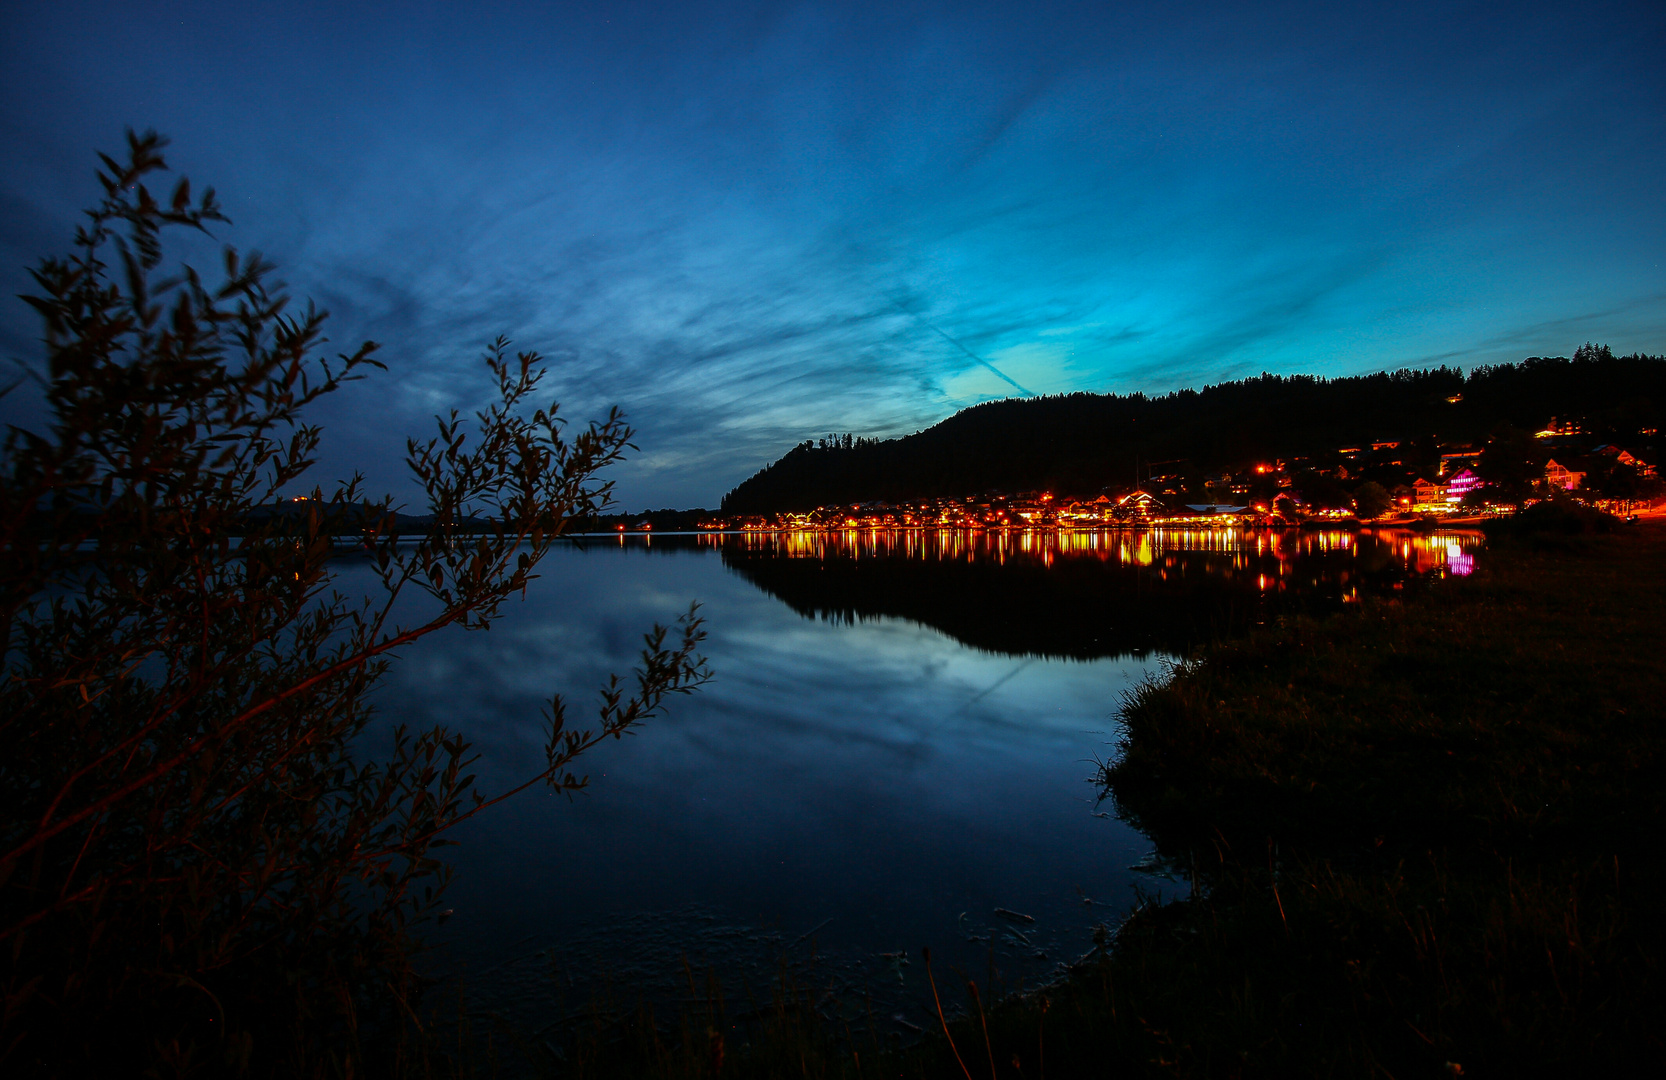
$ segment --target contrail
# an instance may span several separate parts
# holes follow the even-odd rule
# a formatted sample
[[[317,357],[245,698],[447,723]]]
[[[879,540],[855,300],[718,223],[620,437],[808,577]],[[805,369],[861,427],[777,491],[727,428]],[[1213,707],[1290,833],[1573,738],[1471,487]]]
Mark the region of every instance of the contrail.
[[[973,694],[962,706],[962,711],[970,710],[971,706],[1009,681],[1034,662],[1034,657],[1023,660],[1015,667],[986,688]]]
[[[987,369],[1003,381],[1010,385],[1026,396],[1035,396],[1033,392],[1024,387],[1008,376],[989,361],[974,353],[959,341],[952,337],[923,317],[906,309],[899,303],[893,301],[893,305],[902,313],[913,318],[937,334],[975,362]]]
[[[957,348],[968,357],[989,370],[1002,380],[1015,388],[1026,396],[1035,396],[1034,394],[1001,371],[991,362],[975,354],[960,342],[923,318],[916,316],[925,325]]]

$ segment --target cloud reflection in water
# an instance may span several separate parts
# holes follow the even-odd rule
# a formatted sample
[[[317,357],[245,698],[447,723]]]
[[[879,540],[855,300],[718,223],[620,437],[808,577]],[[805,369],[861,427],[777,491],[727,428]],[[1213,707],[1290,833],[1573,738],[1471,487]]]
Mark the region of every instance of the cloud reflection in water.
[[[635,663],[643,629],[701,601],[715,681],[627,739],[602,745],[582,761],[593,787],[574,801],[527,795],[458,830],[450,955],[472,971],[493,970],[476,991],[533,1022],[552,1002],[546,960],[669,984],[681,978],[680,957],[766,977],[778,955],[811,929],[823,960],[854,986],[884,975],[877,953],[928,945],[965,971],[983,971],[992,953],[1008,979],[1037,977],[1086,950],[1094,923],[1116,922],[1127,903],[1146,839],[1095,806],[1091,758],[1108,753],[1120,695],[1204,630],[1240,624],[1306,600],[1330,604],[1417,576],[1472,568],[1476,536],[1201,535],[1196,541],[1153,535],[1146,560],[1077,538],[993,548],[988,559],[954,550],[939,558],[871,536],[841,543],[700,538],[557,548],[525,603],[511,605],[490,633],[451,633],[409,651],[379,693],[385,715],[415,725],[445,722],[474,740],[483,789],[500,789],[541,767],[540,705],[556,689],[568,695],[573,722],[581,722],[588,689]],[[992,923],[996,906],[1035,916],[1022,939]],[[906,974],[887,990],[905,1012],[915,1004]]]
[[[529,795],[460,830],[449,932],[473,969],[521,955],[615,916],[696,909],[731,923],[777,929],[789,939],[831,917],[815,938],[823,953],[852,960],[928,944],[956,962],[983,970],[987,945],[967,940],[998,905],[1036,915],[1035,948],[1002,947],[1033,974],[1086,949],[1090,926],[1116,912],[1083,904],[1082,895],[1124,905],[1131,865],[1150,845],[1120,822],[1094,817],[1091,757],[1106,754],[1119,695],[1150,669],[1147,659],[1040,660],[976,651],[932,629],[891,617],[846,624],[808,620],[747,584],[710,551],[648,557],[637,551],[561,549],[552,554],[525,605],[512,605],[490,633],[452,634],[409,651],[380,691],[387,716],[415,725],[442,721],[466,731],[483,757],[478,771],[487,790],[538,770],[540,700],[556,687],[570,694],[576,721],[585,689],[634,662],[641,630],[700,599],[716,681],[631,737],[604,745],[585,760],[593,788],[573,801]]]

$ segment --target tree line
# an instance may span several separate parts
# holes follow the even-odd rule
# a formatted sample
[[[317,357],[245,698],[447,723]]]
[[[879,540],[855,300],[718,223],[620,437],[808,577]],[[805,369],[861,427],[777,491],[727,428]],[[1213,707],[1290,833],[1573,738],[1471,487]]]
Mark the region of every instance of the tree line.
[[[720,507],[725,514],[773,513],[870,500],[901,501],[993,491],[1049,490],[1064,496],[1137,487],[1159,470],[1201,475],[1279,459],[1305,459],[1314,466],[1335,462],[1338,450],[1390,440],[1428,449],[1449,444],[1485,445],[1490,438],[1534,432],[1553,416],[1577,422],[1593,441],[1612,441],[1637,450],[1656,444],[1666,401],[1666,357],[1640,354],[1616,357],[1607,346],[1585,345],[1572,358],[1550,357],[1462,370],[1447,366],[1336,378],[1272,374],[1156,396],[1082,393],[988,402],[966,409],[924,431],[892,440],[841,438],[802,442],[727,493]]]

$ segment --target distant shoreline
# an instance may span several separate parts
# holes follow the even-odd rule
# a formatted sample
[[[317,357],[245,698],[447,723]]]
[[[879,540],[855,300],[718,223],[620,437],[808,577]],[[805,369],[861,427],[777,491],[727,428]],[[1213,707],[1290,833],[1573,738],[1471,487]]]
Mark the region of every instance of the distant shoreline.
[[[890,525],[828,526],[781,526],[746,528],[687,529],[678,530],[624,529],[562,533],[564,539],[599,539],[617,537],[744,535],[883,533],[978,533],[1029,534],[1046,533],[1064,534],[1131,533],[1177,531],[1274,531],[1283,532],[1323,530],[1356,533],[1376,530],[1411,531],[1427,528],[1437,532],[1480,532],[1479,523],[1493,518],[1478,516],[1449,519],[1415,518],[1368,522],[1329,523],[1316,521],[1280,524],[1215,523],[1206,521],[1155,522],[1147,524],[1104,524],[1091,526],[1025,525],[1020,526]]]

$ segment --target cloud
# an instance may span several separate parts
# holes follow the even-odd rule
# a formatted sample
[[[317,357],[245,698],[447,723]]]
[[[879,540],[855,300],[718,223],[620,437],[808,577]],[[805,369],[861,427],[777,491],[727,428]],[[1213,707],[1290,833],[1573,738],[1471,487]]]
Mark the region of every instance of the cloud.
[[[398,487],[402,441],[437,411],[477,408],[489,390],[477,355],[499,333],[550,358],[549,389],[575,421],[623,404],[645,450],[618,472],[629,505],[708,504],[793,443],[832,430],[905,435],[985,397],[1029,391],[1168,389],[1268,370],[1354,371],[1470,356],[1486,360],[1590,335],[1660,352],[1666,218],[1656,192],[1666,91],[1647,65],[1659,25],[1625,8],[1592,17],[1548,9],[1500,34],[1490,17],[1400,4],[1368,24],[1352,14],[1198,8],[1182,19],[1166,9],[946,9],[904,2],[879,8],[767,4],[748,12],[697,3],[653,14],[607,5],[555,16],[488,4],[464,19],[442,8],[392,24],[344,9],[311,24],[221,7],[166,33],[129,4],[92,19],[37,5],[0,47],[0,131],[16,151],[0,163],[0,255],[30,263],[91,197],[92,150],[109,147],[124,122],[154,123],[175,137],[172,158],[221,190],[238,224],[224,238],[271,254],[296,292],[329,308],[336,347],[379,339],[394,370],[351,388],[324,409],[330,476],[363,468],[377,486]],[[0,348],[29,353],[34,321],[19,304],[0,317]],[[99,56],[126,56],[118,75]]]

